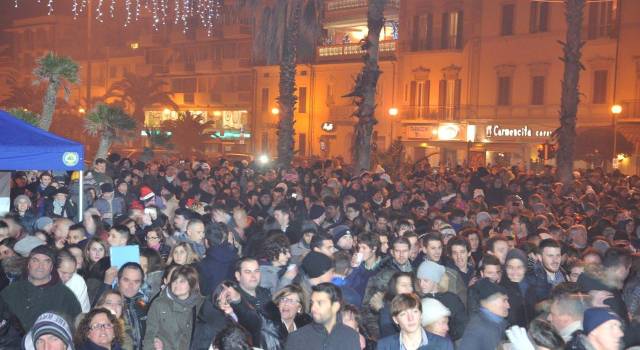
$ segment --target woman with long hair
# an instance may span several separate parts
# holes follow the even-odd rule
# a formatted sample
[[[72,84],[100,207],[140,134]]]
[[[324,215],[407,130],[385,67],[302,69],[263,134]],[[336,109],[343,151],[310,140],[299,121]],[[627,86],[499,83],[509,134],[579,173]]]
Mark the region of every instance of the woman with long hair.
[[[95,304],[95,308],[104,308],[110,311],[115,317],[120,325],[121,329],[125,330],[125,319],[123,314],[124,304],[124,299],[122,295],[118,290],[108,289],[100,297]],[[122,349],[126,350],[133,349],[133,340],[128,333],[123,331],[121,344]]]
[[[198,313],[203,302],[203,298],[199,292],[198,272],[193,267],[186,265],[177,267],[171,274],[169,284],[152,303],[150,307],[147,320],[145,337],[143,343],[143,349],[153,349],[160,347],[164,350],[176,350],[189,349],[192,341],[193,333],[193,321]]]
[[[186,242],[180,242],[175,245],[171,251],[167,260],[167,265],[175,264],[180,265],[191,265],[199,261],[198,255],[194,252],[190,245]]]

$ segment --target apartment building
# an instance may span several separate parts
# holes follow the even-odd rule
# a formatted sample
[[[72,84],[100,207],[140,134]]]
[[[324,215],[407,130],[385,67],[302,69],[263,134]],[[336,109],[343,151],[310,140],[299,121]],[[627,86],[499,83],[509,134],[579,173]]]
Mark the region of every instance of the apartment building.
[[[378,87],[375,142],[378,147],[388,147],[391,140],[400,138],[407,148],[409,157],[415,160],[428,156],[432,164],[454,165],[469,162],[474,165],[500,162],[527,165],[538,159],[538,146],[551,140],[551,135],[558,126],[563,69],[562,48],[557,42],[564,39],[566,28],[563,3],[524,0],[391,0],[385,11],[387,23],[381,35],[381,76]],[[580,79],[581,100],[578,116],[578,141],[588,143],[582,152],[611,153],[612,142],[601,139],[612,138],[615,116],[618,133],[618,148],[639,142],[637,128],[640,94],[640,46],[634,40],[640,32],[640,2],[626,0],[587,2],[584,19],[582,62],[584,66]],[[317,155],[342,156],[349,160],[355,120],[351,100],[341,97],[349,92],[362,65],[358,41],[366,34],[366,0],[327,0],[325,4],[325,40],[317,49],[315,63],[298,67],[297,80],[299,104],[296,114],[296,147],[301,155]],[[277,95],[278,66],[256,66],[256,129],[263,131],[254,144],[257,151],[275,152],[277,117],[272,111]],[[613,116],[610,108],[615,104],[622,105],[622,113]],[[623,167],[632,167],[631,157],[625,157]],[[623,150],[629,155],[638,153],[626,146]]]
[[[1,61],[14,68],[18,76],[28,77],[35,66],[35,59],[50,51],[71,57],[80,64],[80,84],[73,87],[70,101],[78,110],[78,120],[98,100],[102,98],[113,84],[124,79],[127,72],[142,76],[152,75],[166,82],[166,90],[171,92],[180,112],[200,114],[213,123],[211,142],[204,152],[245,152],[252,135],[251,121],[254,75],[251,65],[252,19],[231,1],[226,1],[212,36],[195,23],[186,32],[181,24],[166,23],[155,30],[148,15],[122,29],[122,19],[105,17],[102,22],[94,20],[89,24],[85,15],[74,19],[71,14],[59,10],[53,15],[15,20],[7,30],[11,38],[8,57]],[[145,127],[159,130],[163,121],[177,118],[178,113],[169,106],[153,106],[145,109]],[[146,142],[143,134],[140,139],[128,141],[125,146],[137,147]]]

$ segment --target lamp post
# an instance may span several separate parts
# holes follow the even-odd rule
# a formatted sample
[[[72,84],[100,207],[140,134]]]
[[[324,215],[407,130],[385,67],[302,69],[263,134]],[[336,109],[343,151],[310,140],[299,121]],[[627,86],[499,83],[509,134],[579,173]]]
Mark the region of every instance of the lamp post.
[[[612,117],[613,121],[613,151],[612,156],[615,160],[613,161],[617,161],[617,157],[616,159],[617,153],[617,119],[618,115],[622,112],[622,106],[618,104],[614,104],[611,108]]]
[[[389,108],[388,113],[391,118],[391,122],[390,120],[391,126],[391,131],[390,135],[391,139],[391,143],[389,144],[393,143],[394,139],[394,130],[395,118],[398,114],[398,108],[394,107],[390,107],[392,108]]]

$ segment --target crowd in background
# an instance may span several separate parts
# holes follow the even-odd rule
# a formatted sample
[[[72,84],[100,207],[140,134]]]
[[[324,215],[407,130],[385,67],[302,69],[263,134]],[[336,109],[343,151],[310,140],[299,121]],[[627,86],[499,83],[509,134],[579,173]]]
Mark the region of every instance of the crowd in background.
[[[10,211],[0,221],[0,349],[123,349],[127,350],[244,349],[446,349],[579,349],[612,350],[640,345],[640,256],[635,253],[640,246],[640,178],[596,169],[575,172],[572,184],[557,183],[552,166],[536,173],[516,167],[436,168],[420,162],[409,172],[392,177],[380,165],[373,172],[355,171],[335,160],[303,162],[288,170],[245,161],[207,160],[136,161],[113,154],[107,159],[97,159],[79,187],[77,172],[13,172]],[[114,267],[115,255],[125,246],[136,246],[140,257]]]

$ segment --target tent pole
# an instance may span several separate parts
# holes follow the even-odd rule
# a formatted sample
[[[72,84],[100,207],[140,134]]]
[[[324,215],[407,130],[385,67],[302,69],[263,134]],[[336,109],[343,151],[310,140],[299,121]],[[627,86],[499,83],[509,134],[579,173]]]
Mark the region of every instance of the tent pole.
[[[78,217],[78,222],[82,222],[83,218],[84,191],[83,189],[84,177],[83,170],[79,170],[79,190]]]

